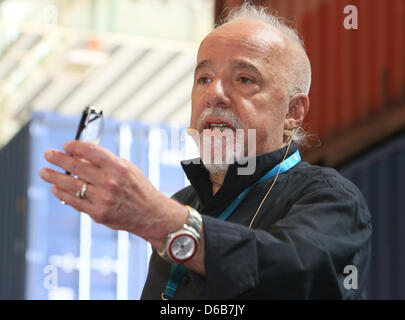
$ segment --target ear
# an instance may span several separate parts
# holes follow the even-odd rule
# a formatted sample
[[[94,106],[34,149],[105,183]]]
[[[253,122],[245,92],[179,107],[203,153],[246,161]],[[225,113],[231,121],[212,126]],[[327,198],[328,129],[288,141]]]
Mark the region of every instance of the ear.
[[[309,99],[307,95],[303,93],[296,93],[291,99],[289,104],[289,108],[288,112],[284,121],[284,130],[292,130],[298,128],[302,123],[309,109]]]

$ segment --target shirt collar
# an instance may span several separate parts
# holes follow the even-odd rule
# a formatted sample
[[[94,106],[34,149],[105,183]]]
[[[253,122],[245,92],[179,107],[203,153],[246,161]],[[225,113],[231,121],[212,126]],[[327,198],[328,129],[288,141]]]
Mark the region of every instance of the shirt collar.
[[[287,146],[275,151],[260,155],[256,157],[256,168],[252,174],[248,175],[238,175],[238,168],[246,166],[238,163],[230,164],[223,184],[216,194],[212,197],[212,184],[209,178],[209,174],[199,158],[181,162],[184,171],[191,184],[194,188],[200,200],[200,210],[204,213],[208,213],[215,216],[224,210],[229,203],[245,189],[256,182],[270,170],[282,161],[287,148]],[[297,150],[297,144],[293,141],[288,151],[287,158]]]

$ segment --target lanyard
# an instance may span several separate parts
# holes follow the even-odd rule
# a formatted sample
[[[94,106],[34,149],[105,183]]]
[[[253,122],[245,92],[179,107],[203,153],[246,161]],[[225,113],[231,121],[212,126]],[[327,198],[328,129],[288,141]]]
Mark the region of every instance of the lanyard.
[[[250,190],[259,183],[263,181],[271,178],[277,175],[280,168],[279,174],[286,172],[300,162],[301,158],[298,149],[296,152],[282,162],[277,165],[273,168],[254,184],[248,187],[239,194],[232,202],[221,214],[218,219],[225,221],[233,212],[243,200]],[[186,267],[183,265],[172,265],[170,271],[169,279],[165,289],[161,297],[166,297],[172,299],[174,296],[181,278],[186,271]]]

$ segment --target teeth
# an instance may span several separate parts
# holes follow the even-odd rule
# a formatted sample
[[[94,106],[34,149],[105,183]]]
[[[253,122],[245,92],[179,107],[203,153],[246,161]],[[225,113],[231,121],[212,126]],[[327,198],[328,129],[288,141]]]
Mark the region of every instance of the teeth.
[[[227,127],[227,125],[225,124],[210,124],[210,128],[221,127],[219,128],[223,127]]]
[[[225,129],[229,129],[229,127],[225,124],[222,123],[218,124],[210,124],[210,129],[219,129],[221,132],[225,130]]]

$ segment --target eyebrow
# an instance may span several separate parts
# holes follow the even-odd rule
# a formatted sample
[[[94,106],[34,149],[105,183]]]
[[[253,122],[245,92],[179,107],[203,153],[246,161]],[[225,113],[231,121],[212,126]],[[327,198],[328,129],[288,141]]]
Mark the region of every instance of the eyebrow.
[[[204,60],[199,63],[198,64],[195,69],[195,74],[198,70],[210,65],[211,63],[211,61],[209,60]]]
[[[239,60],[232,62],[232,66],[241,69],[247,69],[261,76],[261,72],[258,69],[258,68],[251,64],[247,62]]]
[[[241,69],[247,69],[253,72],[259,76],[262,77],[262,75],[258,68],[253,65],[252,64],[245,61],[240,60],[236,60],[231,63],[233,67]],[[212,63],[210,60],[206,59],[197,64],[196,68],[195,69],[195,74],[201,69],[208,66],[212,64]]]

